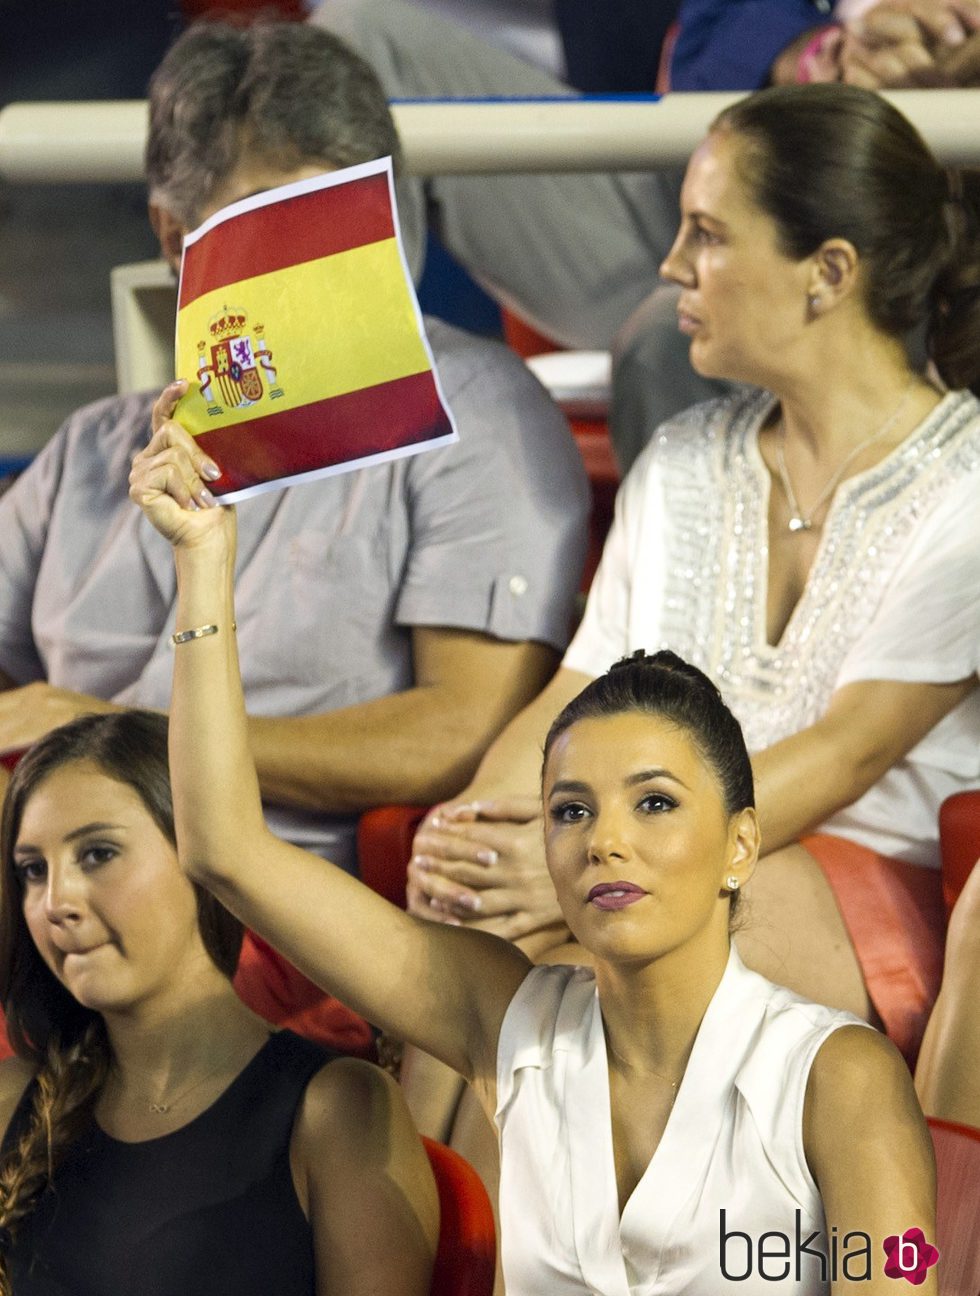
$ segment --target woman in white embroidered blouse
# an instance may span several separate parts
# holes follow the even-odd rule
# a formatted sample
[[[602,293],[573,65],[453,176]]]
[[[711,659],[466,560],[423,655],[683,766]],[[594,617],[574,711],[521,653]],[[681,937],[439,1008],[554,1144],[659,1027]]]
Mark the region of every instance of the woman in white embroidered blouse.
[[[538,959],[575,958],[544,873],[534,773],[541,737],[561,705],[625,651],[670,647],[703,668],[717,683],[744,727],[753,757],[765,853],[748,896],[751,916],[737,940],[748,965],[800,992],[883,1024],[912,1061],[939,987],[944,921],[938,874],[938,808],[944,797],[980,782],[980,405],[968,389],[980,390],[980,172],[942,169],[909,123],[880,97],[853,88],[807,86],[765,90],[724,111],[692,158],[682,192],[682,225],[661,273],[681,286],[679,323],[699,372],[752,384],[755,389],[695,408],[660,429],[620,491],[616,517],[581,627],[552,683],[491,747],[470,789],[422,824],[410,873],[412,910],[504,934]],[[965,936],[974,885],[950,938],[941,1006],[943,1019],[968,1021],[973,1010]],[[929,1091],[938,1113],[980,1124],[980,1096],[966,1066],[941,1098]],[[905,346],[911,329],[924,336],[931,369]]]

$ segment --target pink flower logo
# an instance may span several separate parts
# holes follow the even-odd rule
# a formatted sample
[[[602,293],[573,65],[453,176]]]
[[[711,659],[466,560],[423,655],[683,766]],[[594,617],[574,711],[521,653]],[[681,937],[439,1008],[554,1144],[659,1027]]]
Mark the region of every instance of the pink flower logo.
[[[939,1250],[927,1242],[921,1228],[912,1228],[905,1231],[901,1237],[894,1235],[887,1237],[883,1244],[887,1259],[884,1270],[886,1276],[897,1279],[903,1278],[913,1285],[919,1285],[924,1282],[929,1268],[936,1263],[939,1257]]]

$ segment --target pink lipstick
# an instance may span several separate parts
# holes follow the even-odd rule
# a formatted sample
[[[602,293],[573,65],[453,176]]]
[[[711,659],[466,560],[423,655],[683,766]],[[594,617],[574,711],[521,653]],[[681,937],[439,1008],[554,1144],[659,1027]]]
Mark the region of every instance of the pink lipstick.
[[[630,883],[623,881],[596,884],[588,893],[587,902],[602,910],[616,910],[624,908],[636,902],[647,894],[644,890]]]

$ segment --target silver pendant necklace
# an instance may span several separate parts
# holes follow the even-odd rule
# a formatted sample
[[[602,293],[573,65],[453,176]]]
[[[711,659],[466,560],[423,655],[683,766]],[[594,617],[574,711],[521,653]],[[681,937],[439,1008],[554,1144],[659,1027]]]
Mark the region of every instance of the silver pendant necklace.
[[[848,454],[825,485],[808,512],[804,513],[799,504],[790,479],[785,458],[786,426],[782,423],[780,436],[776,444],[776,458],[780,481],[790,508],[788,530],[793,533],[810,531],[813,527],[813,519],[823,505],[833,494],[848,468],[863,451],[886,435],[899,420],[911,396],[915,382],[913,374],[896,408],[881,426]]]

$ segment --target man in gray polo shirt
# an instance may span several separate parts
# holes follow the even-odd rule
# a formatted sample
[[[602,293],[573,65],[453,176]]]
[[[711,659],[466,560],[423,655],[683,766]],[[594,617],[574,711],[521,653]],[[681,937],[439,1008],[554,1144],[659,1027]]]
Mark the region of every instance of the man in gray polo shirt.
[[[588,492],[580,460],[564,420],[519,360],[503,347],[429,320],[430,336],[444,392],[455,413],[461,439],[455,446],[255,498],[239,509],[238,634],[255,756],[271,822],[281,835],[353,867],[356,815],[389,799],[427,803],[463,787],[489,741],[544,684],[565,644],[584,551]],[[130,458],[148,441],[152,394],[107,399],[75,413],[0,503],[0,749],[21,747],[78,713],[121,706],[168,707],[171,666],[167,643],[173,625],[174,581],[170,551],[127,500]],[[372,71],[334,37],[310,25],[277,24],[249,30],[216,26],[189,30],[165,59],[151,84],[152,123],[147,157],[151,218],[166,256],[176,266],[182,235],[223,204],[290,179],[400,151],[384,98]]]

